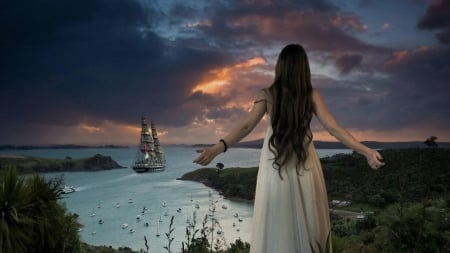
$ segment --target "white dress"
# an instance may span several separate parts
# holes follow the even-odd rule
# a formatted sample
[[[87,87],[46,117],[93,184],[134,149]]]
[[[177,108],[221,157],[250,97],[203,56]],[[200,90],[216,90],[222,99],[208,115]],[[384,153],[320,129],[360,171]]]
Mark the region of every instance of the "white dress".
[[[278,171],[272,167],[273,155],[268,146],[268,141],[272,133],[272,128],[269,120],[269,124],[261,153],[254,205],[253,221],[250,253],[311,253],[310,245],[314,245],[315,251],[318,252],[316,245],[318,241],[324,249],[330,230],[330,223],[328,203],[326,188],[319,158],[312,143],[308,147],[308,158],[298,175],[293,164],[288,164],[287,169],[282,169],[283,181],[279,176]]]

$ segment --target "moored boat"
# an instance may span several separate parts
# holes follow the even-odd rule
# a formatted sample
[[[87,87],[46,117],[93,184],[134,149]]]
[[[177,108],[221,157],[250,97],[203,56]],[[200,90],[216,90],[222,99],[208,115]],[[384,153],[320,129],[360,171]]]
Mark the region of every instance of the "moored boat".
[[[75,187],[71,186],[66,186],[68,185],[64,186],[62,189],[62,192],[63,194],[67,194],[72,193],[76,191]]]

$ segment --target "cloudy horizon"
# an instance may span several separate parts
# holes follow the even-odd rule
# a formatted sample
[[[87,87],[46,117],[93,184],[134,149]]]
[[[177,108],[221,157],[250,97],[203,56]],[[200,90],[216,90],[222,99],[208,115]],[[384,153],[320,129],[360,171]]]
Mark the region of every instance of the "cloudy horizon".
[[[43,0],[38,2],[22,0],[4,3],[0,11],[0,145],[91,144],[133,145],[139,141],[140,117],[145,116],[156,124],[162,144],[213,143],[225,135],[251,107],[257,92],[271,84],[277,55],[286,44],[301,43],[307,51],[311,66],[313,87],[319,90],[336,119],[361,141],[422,141],[431,135],[437,136],[439,141],[450,141],[450,0],[434,0],[377,1],[311,0],[283,1],[260,0],[200,1],[154,0]],[[334,141],[314,119],[311,127],[316,140]],[[267,122],[265,118],[245,141],[263,138]]]

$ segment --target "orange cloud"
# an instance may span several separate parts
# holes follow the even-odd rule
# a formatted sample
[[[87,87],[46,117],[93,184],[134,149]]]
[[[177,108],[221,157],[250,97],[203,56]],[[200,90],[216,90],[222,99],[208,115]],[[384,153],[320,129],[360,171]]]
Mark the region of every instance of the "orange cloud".
[[[331,24],[335,25],[336,26],[340,26],[349,27],[354,29],[358,31],[366,31],[368,28],[368,26],[360,21],[357,17],[353,16],[350,16],[344,17],[340,15],[338,15],[330,19]]]
[[[202,92],[208,94],[220,94],[224,86],[228,85],[234,76],[234,72],[248,69],[253,67],[257,65],[261,65],[266,63],[265,59],[261,57],[256,57],[248,60],[244,62],[236,64],[232,66],[215,69],[211,70],[207,75],[206,79],[195,85],[191,92],[193,93],[198,92]]]
[[[101,132],[104,130],[101,127],[93,126],[83,123],[80,123],[77,128],[82,132],[86,133],[90,133]]]
[[[393,52],[391,59],[390,59],[385,63],[385,67],[394,67],[403,64],[403,63],[412,59],[418,55],[424,53],[429,52],[436,51],[436,49],[430,47],[424,46],[423,46],[410,50],[402,50]]]

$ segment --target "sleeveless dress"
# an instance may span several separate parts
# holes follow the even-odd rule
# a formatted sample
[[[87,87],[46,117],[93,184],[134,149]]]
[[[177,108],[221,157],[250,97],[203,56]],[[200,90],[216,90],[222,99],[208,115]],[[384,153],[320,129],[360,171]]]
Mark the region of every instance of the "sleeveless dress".
[[[250,253],[310,253],[312,244],[318,253],[317,242],[321,244],[323,249],[327,248],[331,249],[331,243],[325,247],[327,238],[330,232],[330,223],[327,193],[320,161],[312,142],[308,145],[308,157],[298,175],[293,163],[287,165],[282,171],[283,181],[277,171],[272,166],[274,156],[269,149],[268,142],[272,134],[270,119],[261,153],[254,204],[252,232],[251,238]]]

